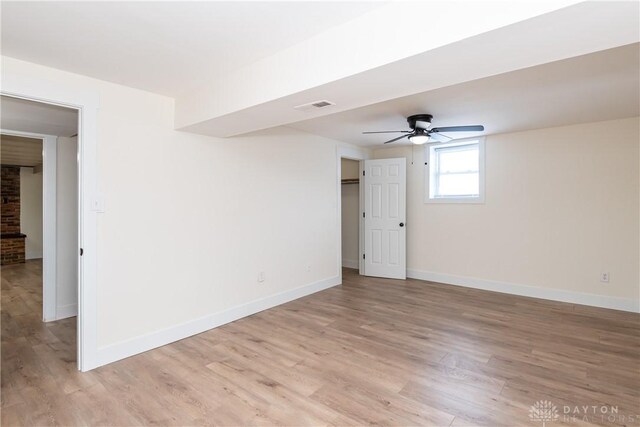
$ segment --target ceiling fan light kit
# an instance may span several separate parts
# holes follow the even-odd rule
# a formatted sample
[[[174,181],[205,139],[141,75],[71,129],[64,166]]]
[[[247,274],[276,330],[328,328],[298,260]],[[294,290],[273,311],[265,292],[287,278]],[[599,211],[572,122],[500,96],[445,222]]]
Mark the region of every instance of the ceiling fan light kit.
[[[444,132],[464,132],[477,131],[479,132],[484,130],[484,126],[480,125],[456,126],[433,128],[431,123],[433,116],[429,114],[418,114],[407,117],[407,121],[411,131],[390,131],[368,132],[363,132],[363,134],[388,133],[405,133],[403,135],[384,142],[386,144],[401,140],[401,139],[408,138],[410,142],[417,145],[429,142],[446,142],[452,139],[452,138],[442,134]]]
[[[414,144],[419,145],[429,142],[431,138],[430,137],[424,130],[420,129],[419,129],[415,131],[415,134],[410,135],[408,138],[410,142]]]

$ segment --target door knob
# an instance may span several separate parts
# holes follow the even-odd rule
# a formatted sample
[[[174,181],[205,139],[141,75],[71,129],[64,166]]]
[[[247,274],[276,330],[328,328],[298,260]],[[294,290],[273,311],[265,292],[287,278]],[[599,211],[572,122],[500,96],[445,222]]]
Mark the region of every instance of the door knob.
[[[404,223],[402,221],[399,225],[400,227],[404,227]]]

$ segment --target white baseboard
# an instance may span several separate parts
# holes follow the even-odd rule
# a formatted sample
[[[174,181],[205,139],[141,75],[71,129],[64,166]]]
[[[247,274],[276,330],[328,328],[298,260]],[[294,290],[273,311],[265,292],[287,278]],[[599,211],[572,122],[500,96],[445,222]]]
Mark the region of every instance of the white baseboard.
[[[41,251],[27,251],[25,254],[25,258],[26,260],[35,259],[39,259],[43,258],[43,252]]]
[[[459,276],[418,270],[407,269],[407,277],[417,279],[485,290],[517,295],[584,305],[613,309],[631,312],[640,312],[640,302],[629,298],[615,297],[568,291],[549,288],[544,288],[526,285],[494,281],[463,276]]]
[[[359,263],[357,260],[353,260],[343,259],[342,262],[342,267],[354,269],[358,269],[359,267]]]
[[[85,368],[85,370],[91,369],[147,351],[206,331],[279,305],[329,288],[340,284],[340,276],[335,276],[257,300],[216,313],[199,318],[168,328],[104,347],[98,349],[96,359]]]
[[[71,317],[76,317],[78,312],[78,308],[77,304],[68,304],[70,305],[58,306],[56,309],[56,319],[54,320],[59,320]]]

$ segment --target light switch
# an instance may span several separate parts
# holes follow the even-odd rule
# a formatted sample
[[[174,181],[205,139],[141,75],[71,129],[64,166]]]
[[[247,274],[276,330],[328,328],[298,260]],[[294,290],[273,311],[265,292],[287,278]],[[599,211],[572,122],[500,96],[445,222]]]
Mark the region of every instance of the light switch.
[[[92,210],[98,213],[104,213],[105,211],[105,204],[104,197],[100,195],[101,196],[96,196],[92,201]]]

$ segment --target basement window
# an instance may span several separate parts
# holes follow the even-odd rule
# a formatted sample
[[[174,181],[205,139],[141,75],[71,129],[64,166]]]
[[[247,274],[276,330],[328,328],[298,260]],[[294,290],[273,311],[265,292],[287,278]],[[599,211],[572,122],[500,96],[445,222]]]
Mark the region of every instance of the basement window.
[[[427,160],[425,202],[430,203],[484,203],[484,138],[476,138],[472,139],[458,140],[446,143],[427,144],[425,154]]]

